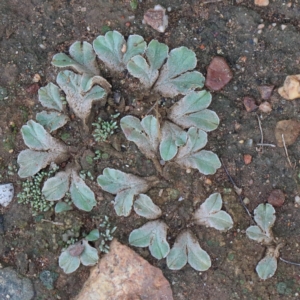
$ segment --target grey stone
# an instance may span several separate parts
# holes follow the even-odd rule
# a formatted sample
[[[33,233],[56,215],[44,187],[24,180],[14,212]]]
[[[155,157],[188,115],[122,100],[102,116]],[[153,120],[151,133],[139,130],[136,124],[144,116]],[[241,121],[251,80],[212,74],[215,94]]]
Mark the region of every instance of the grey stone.
[[[9,268],[0,269],[0,294],[2,298],[0,299],[21,300],[19,299],[25,300],[29,300],[33,299],[34,295],[34,291],[32,283],[30,279],[21,276],[15,271],[12,268],[8,267]]]
[[[54,288],[53,285],[57,279],[58,278],[58,274],[54,272],[52,272],[48,270],[45,270],[40,273],[39,277],[42,283],[47,289],[52,290]]]

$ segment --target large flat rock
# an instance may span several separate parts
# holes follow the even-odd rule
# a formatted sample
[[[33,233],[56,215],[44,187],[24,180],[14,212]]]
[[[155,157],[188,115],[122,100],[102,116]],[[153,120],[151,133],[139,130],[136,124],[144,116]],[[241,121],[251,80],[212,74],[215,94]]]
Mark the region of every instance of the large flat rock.
[[[154,267],[128,247],[121,244],[116,240],[113,240],[110,247],[110,252],[103,257],[95,267],[91,271],[90,276],[84,285],[80,293],[75,300],[136,300],[140,299],[147,300],[173,300],[172,291],[168,282],[163,275],[160,269]]]

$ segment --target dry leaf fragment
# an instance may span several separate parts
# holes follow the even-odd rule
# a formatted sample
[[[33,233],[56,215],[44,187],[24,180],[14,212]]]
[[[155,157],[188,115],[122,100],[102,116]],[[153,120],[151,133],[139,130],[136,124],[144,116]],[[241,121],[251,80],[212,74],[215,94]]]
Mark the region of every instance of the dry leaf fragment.
[[[277,122],[275,130],[275,136],[277,143],[278,147],[283,147],[282,135],[284,135],[284,138],[286,146],[292,145],[296,140],[300,133],[300,122],[296,120],[284,120]]]

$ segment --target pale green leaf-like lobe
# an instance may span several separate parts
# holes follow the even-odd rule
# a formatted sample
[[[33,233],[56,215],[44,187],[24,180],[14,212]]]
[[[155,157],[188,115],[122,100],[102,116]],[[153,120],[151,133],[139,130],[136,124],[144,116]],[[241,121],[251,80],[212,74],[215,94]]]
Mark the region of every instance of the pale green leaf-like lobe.
[[[177,76],[195,68],[197,63],[197,59],[195,53],[191,50],[183,46],[182,47],[176,48],[170,51],[168,59],[165,65],[167,70],[170,77],[173,78]]]
[[[67,211],[72,210],[72,207],[68,204],[62,201],[58,202],[57,202],[55,206],[55,213],[61,213]]]
[[[63,108],[63,106],[58,86],[52,83],[48,83],[45,87],[41,87],[38,91],[38,98],[41,104],[45,107],[56,110],[61,112]]]
[[[80,260],[83,265],[87,266],[91,266],[95,265],[98,261],[99,258],[97,249],[93,248],[95,247],[90,246],[86,240],[83,240],[84,248],[84,250],[80,256]]]
[[[95,241],[100,238],[100,234],[98,229],[93,229],[85,238],[85,240],[90,241]]]
[[[129,61],[133,57],[144,53],[146,48],[146,43],[142,36],[136,35],[130,35],[126,43],[123,36],[119,32],[115,31],[109,31],[103,36],[99,36],[93,41],[93,46],[100,60],[102,60],[107,66],[115,71],[123,71],[126,65]]]
[[[70,46],[69,51],[70,57],[63,53],[55,54],[52,60],[52,64],[57,67],[70,67],[77,72],[81,74],[86,73],[97,75],[99,75],[99,69],[96,62],[96,55],[93,49],[92,45],[87,42],[81,42],[77,41]]]
[[[93,45],[95,51],[100,60],[102,60],[107,66],[115,71],[122,71],[126,68],[123,62],[123,54],[122,50],[126,44],[124,37],[120,33],[116,31],[109,31],[103,36],[99,36],[94,40]]]
[[[142,36],[136,35],[130,35],[128,38],[127,42],[126,51],[123,56],[123,63],[126,65],[132,57],[136,56],[140,54],[143,54],[146,48],[146,43],[143,38]]]
[[[195,68],[197,61],[195,54],[193,51],[185,47],[179,47],[170,51],[167,61],[163,67],[161,71],[158,79],[154,86],[154,89],[159,92],[166,97],[173,97],[179,94],[186,94],[193,90],[197,88],[202,88],[204,83],[205,79],[201,73],[195,71],[191,72],[186,72]]]
[[[256,267],[256,271],[259,277],[264,280],[271,278],[275,273],[277,268],[277,258],[271,255],[266,255],[258,264]]]
[[[167,263],[168,267],[172,270],[178,270],[185,266],[187,262],[197,271],[205,271],[211,267],[211,260],[207,252],[202,249],[196,239],[189,230],[183,231],[185,232],[180,233],[176,240],[174,245],[167,257]]]
[[[21,178],[32,176],[37,173],[41,169],[46,167],[50,162],[60,163],[65,160],[69,157],[68,150],[67,146],[62,143],[54,138],[46,131],[42,125],[31,120],[27,122],[27,125],[23,125],[21,129],[22,136],[26,145],[30,148],[21,152],[18,157],[18,163],[20,166],[18,173]],[[33,151],[35,150],[41,150],[46,152]]]
[[[256,226],[251,226],[247,228],[246,233],[246,234],[250,239],[255,240],[260,243],[263,243],[267,245],[273,241],[273,236],[271,231],[265,232],[264,233],[260,227],[255,225]]]
[[[222,203],[222,199],[220,193],[215,193],[210,195],[195,213],[194,218],[197,224],[204,225],[208,227],[212,227],[218,230],[229,230],[233,225],[233,221],[230,215],[224,211],[221,210]]]
[[[273,206],[267,203],[268,204],[260,204],[254,211],[254,219],[256,222],[258,226],[250,226],[246,231],[247,236],[251,239],[255,240],[258,242],[263,243],[266,245],[270,244],[273,240],[273,234],[271,229],[276,219],[275,212],[275,210]]]
[[[274,224],[274,223],[276,219],[275,215],[275,211],[274,207],[270,204],[266,203],[268,204],[260,204],[254,211],[254,219],[264,232],[268,232]]]
[[[160,69],[164,62],[168,56],[168,47],[166,44],[160,43],[156,40],[152,40],[149,44],[146,50],[146,56],[150,66],[151,70],[152,71]]]
[[[166,161],[170,160],[176,156],[178,149],[178,147],[183,145],[186,143],[187,137],[187,133],[182,129],[178,126],[170,122],[167,121],[163,124],[162,129],[162,133],[161,142],[159,148],[160,154],[163,160]]]
[[[194,153],[189,154],[175,160],[178,164],[186,168],[191,168],[198,169],[200,173],[204,174],[205,175],[215,174],[216,170],[221,167],[221,163],[217,155],[214,153],[210,151],[202,150],[202,151]]]
[[[199,152],[207,143],[207,134],[203,131],[194,127],[190,127],[187,133],[187,141],[185,145],[179,149],[178,153],[175,160],[180,166],[187,168],[193,168],[197,169],[202,173],[206,175],[210,174],[214,174],[221,165],[217,155],[209,151],[204,150]]]
[[[94,85],[98,85],[106,91],[106,93],[109,93],[111,88],[111,86],[109,82],[106,79],[101,76],[96,76],[89,74],[84,73],[81,78],[80,87],[80,88],[84,94],[91,90]]]
[[[59,112],[49,112],[43,111],[41,112],[36,114],[36,118],[38,122],[42,125],[50,132],[54,131],[60,128],[66,124],[69,120],[69,118],[65,115]]]
[[[107,168],[103,170],[103,175],[99,175],[97,179],[98,183],[104,191],[117,195],[115,199],[115,207],[116,213],[120,216],[127,216],[130,214],[134,198],[134,196],[145,192],[149,189],[150,185],[146,180],[134,175],[125,173],[111,168]]]
[[[24,178],[32,176],[39,172],[42,169],[52,162],[59,163],[60,163],[68,158],[67,154],[65,155],[59,152],[51,152],[53,151],[45,152],[35,151],[33,150],[28,149],[21,151],[18,157],[17,161],[20,167],[18,173],[18,175],[22,178]]]
[[[126,216],[126,217],[130,215],[134,199],[134,191],[131,189],[127,189],[125,190],[120,192],[116,195],[114,203],[115,212],[116,212],[118,216]]]
[[[157,78],[158,76],[158,71],[156,70],[151,71],[150,67],[147,62],[145,58],[139,55],[134,57],[128,62],[127,67],[128,70],[131,75],[139,79],[146,89],[152,88],[151,87]]]
[[[75,171],[72,171],[72,175],[70,191],[72,201],[76,207],[84,211],[91,211],[92,209],[96,204],[95,196],[93,192],[85,183],[79,176]]]
[[[141,122],[138,118],[131,116],[126,116],[121,119],[120,124],[123,132],[128,140],[133,142],[137,145],[141,152],[149,158],[155,158],[157,154],[160,136],[160,126],[158,121],[155,117],[151,116],[146,116]]]
[[[67,101],[69,105],[72,109],[77,117],[81,119],[85,125],[91,111],[93,103],[97,101],[101,101],[105,103],[107,94],[106,90],[98,85],[94,85],[90,84],[89,85],[90,90],[87,91],[86,84],[87,86],[88,82],[86,75],[82,75],[76,74],[71,71],[66,70],[59,72],[57,78],[57,82],[61,89],[65,92]]]
[[[135,56],[131,58],[127,65],[127,68],[130,74],[135,77],[138,78],[145,87],[146,88],[150,88],[154,83],[158,77],[159,73],[158,70],[162,65],[168,55],[168,46],[153,39],[149,44],[146,50],[146,56],[147,60],[140,55]]]
[[[206,132],[203,131],[194,127],[190,127],[187,133],[187,141],[185,145],[179,149],[177,157],[177,159],[180,159],[190,155],[193,153],[197,152],[206,146],[207,142],[207,136]]]
[[[69,189],[69,180],[70,174],[69,172],[61,171],[62,172],[58,172],[55,176],[50,178],[46,180],[42,189],[42,193],[44,196],[46,200],[52,201],[56,201],[61,199],[64,197],[66,193]]]
[[[41,124],[37,123],[32,120],[31,120],[27,122],[27,125],[23,125],[21,129],[22,136],[25,143],[28,147],[34,150],[42,150],[46,151],[50,149],[53,145],[53,141],[54,139],[44,128]]]
[[[166,239],[167,231],[167,226],[164,222],[155,220],[157,221],[151,221],[139,228],[134,230],[130,233],[129,240],[130,245],[138,247],[147,247],[148,245],[152,256],[158,259],[161,259],[167,256],[170,250],[169,244]]]
[[[77,256],[73,256],[67,251],[69,250],[66,250],[62,252],[59,257],[59,265],[67,275],[77,270],[80,265],[80,258]]]
[[[144,194],[139,194],[137,198],[134,203],[134,209],[137,214],[148,219],[156,219],[160,217],[162,213],[161,209],[156,205],[155,205],[150,197]]]
[[[188,128],[192,126],[201,129],[205,131],[210,131],[214,130],[218,127],[219,123],[219,119],[215,112],[210,110],[206,109],[211,103],[211,94],[206,90],[198,92],[192,92],[187,95],[180,100],[171,107],[168,116],[170,120],[184,128]]]

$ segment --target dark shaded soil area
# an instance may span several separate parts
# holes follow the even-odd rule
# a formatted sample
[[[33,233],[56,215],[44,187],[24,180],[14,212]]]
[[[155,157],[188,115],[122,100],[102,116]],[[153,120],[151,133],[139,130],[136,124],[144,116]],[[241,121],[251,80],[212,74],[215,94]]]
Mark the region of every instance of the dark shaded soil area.
[[[33,83],[32,79],[35,74],[40,74],[42,86],[55,81],[57,70],[50,64],[53,54],[66,51],[75,40],[92,42],[99,34],[104,34],[108,29],[117,30],[125,36],[135,33],[143,36],[146,41],[156,39],[167,44],[170,49],[184,45],[195,52],[198,60],[197,70],[205,75],[207,67],[213,57],[219,55],[225,58],[234,73],[233,80],[220,92],[214,93],[211,108],[217,113],[221,121],[218,129],[209,134],[208,149],[213,150],[223,161],[237,185],[243,189],[242,196],[249,198],[248,209],[252,212],[258,204],[266,202],[272,189],[281,189],[285,194],[286,200],[283,206],[276,211],[275,236],[286,244],[281,250],[281,258],[300,263],[299,245],[300,241],[300,206],[295,203],[295,198],[300,192],[300,144],[299,139],[287,149],[294,168],[289,165],[283,148],[257,147],[261,137],[257,116],[261,122],[265,143],[277,145],[274,132],[277,121],[288,119],[299,119],[300,108],[299,100],[287,101],[280,97],[276,90],[288,75],[300,73],[300,4],[296,1],[273,0],[268,7],[260,8],[245,0],[227,1],[160,1],[161,6],[172,8],[169,14],[169,25],[165,33],[159,33],[142,23],[143,13],[158,3],[151,1],[140,1],[137,10],[132,11],[129,0],[117,1],[92,0],[88,1],[52,0],[1,0],[0,6],[0,169],[2,183],[13,182],[16,195],[20,190],[20,179],[16,173],[9,175],[8,167],[16,166],[17,154],[25,148],[19,129],[40,110],[37,95],[38,84]],[[179,300],[220,299],[297,299],[300,292],[299,267],[279,261],[276,275],[267,281],[259,280],[254,268],[264,254],[265,248],[247,238],[244,232],[251,223],[223,169],[219,169],[214,176],[205,176],[194,170],[188,174],[175,165],[168,174],[168,181],[149,191],[165,213],[165,218],[171,229],[169,236],[171,245],[179,231],[187,225],[191,213],[213,192],[219,192],[223,195],[224,207],[233,217],[235,225],[227,234],[195,226],[191,226],[201,245],[212,257],[212,266],[208,271],[200,273],[188,266],[179,271],[169,271],[164,260],[158,261],[152,258],[148,249],[134,249],[143,257],[162,270],[172,287],[174,298]],[[128,244],[128,235],[134,229],[144,224],[145,220],[133,214],[128,218],[117,218],[112,205],[113,196],[102,192],[95,182],[89,182],[97,196],[98,205],[90,214],[77,211],[60,215],[49,212],[33,217],[27,206],[18,204],[16,197],[7,208],[0,208],[0,262],[3,267],[10,266],[33,281],[36,299],[70,299],[76,295],[89,274],[89,268],[83,267],[73,274],[67,276],[58,266],[57,260],[61,250],[63,233],[70,229],[82,233],[95,228],[106,214],[119,229],[116,236],[121,243]],[[120,132],[116,137],[118,145],[125,144],[126,150],[119,157],[112,155],[89,168],[97,177],[106,166],[144,176],[156,175],[155,168]],[[120,91],[132,114],[141,115],[149,110],[149,104],[141,102],[142,98],[129,76],[111,73],[103,67],[102,74],[112,85],[112,91]],[[259,105],[262,101],[258,88],[262,85],[275,85],[275,89],[269,101],[273,107],[269,115],[259,111],[250,113],[246,112],[242,100],[244,96],[253,96]],[[42,283],[39,276],[43,270],[48,270],[58,275],[54,288],[49,290]],[[71,125],[68,131],[70,142],[77,137]],[[250,154],[253,161],[245,166],[243,154]],[[46,222],[42,219],[65,224],[61,226]],[[186,200],[180,203],[176,200],[182,195]],[[259,24],[264,24],[262,30],[258,29]]]

